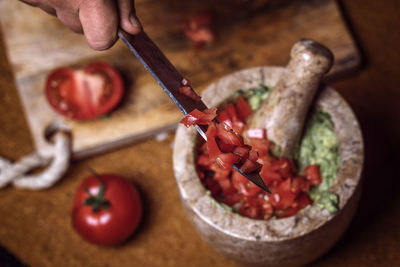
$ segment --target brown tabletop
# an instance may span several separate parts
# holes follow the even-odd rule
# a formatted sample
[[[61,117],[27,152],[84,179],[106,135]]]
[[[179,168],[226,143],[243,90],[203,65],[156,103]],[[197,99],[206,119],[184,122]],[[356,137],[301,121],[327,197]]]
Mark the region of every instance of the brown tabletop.
[[[33,266],[236,266],[236,264],[215,253],[196,233],[183,211],[173,176],[171,143],[173,139],[173,133],[164,141],[149,140],[106,154],[74,163],[62,181],[52,188],[44,191],[36,192],[17,190],[11,187],[0,190],[0,244],[26,264]],[[332,84],[348,101],[355,111],[363,130],[366,148],[366,161],[364,173],[364,191],[359,208],[349,229],[333,249],[312,265],[319,266],[394,266],[400,263],[400,193],[400,174],[398,166],[400,162],[400,45],[400,4],[398,0],[375,1],[371,0],[347,0],[341,2],[346,17],[364,57],[363,68],[352,76]],[[143,196],[146,210],[144,220],[139,230],[126,244],[111,248],[98,247],[87,243],[80,238],[71,227],[69,214],[75,190],[87,173],[88,165],[100,172],[112,172],[126,176],[138,185]],[[0,40],[0,155],[12,159],[17,159],[33,151],[33,145],[5,54],[4,45]]]

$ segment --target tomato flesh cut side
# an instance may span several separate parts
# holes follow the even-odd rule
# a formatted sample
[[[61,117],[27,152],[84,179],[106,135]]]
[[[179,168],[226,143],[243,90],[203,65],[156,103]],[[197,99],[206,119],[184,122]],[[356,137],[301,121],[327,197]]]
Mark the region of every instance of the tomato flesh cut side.
[[[79,120],[92,119],[99,117],[108,113],[120,102],[123,94],[123,83],[122,78],[115,68],[105,63],[93,63],[82,69],[61,68],[57,69],[50,73],[47,79],[45,88],[47,100],[54,110],[66,117]]]

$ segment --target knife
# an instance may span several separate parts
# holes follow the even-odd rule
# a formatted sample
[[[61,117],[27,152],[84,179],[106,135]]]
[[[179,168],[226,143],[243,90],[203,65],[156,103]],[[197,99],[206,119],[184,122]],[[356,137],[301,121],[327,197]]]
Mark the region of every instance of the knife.
[[[208,108],[207,107],[202,100],[196,101],[179,92],[179,90],[182,86],[183,77],[170,62],[153,41],[149,38],[147,34],[143,31],[136,35],[131,35],[120,29],[118,35],[128,47],[132,53],[136,56],[141,63],[152,76],[182,112],[185,116],[195,109],[202,111]],[[242,172],[238,166],[234,163],[233,168],[243,175],[247,179],[265,191],[271,193],[267,186],[257,172],[247,173]],[[196,125],[196,129],[203,138],[207,140],[204,127],[200,127]]]

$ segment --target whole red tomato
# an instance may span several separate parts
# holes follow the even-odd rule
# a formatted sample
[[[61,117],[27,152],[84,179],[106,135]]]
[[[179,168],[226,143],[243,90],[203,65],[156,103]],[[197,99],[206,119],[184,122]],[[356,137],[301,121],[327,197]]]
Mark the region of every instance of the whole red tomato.
[[[53,70],[47,78],[45,91],[48,102],[54,110],[62,115],[72,119],[81,120],[97,118],[110,112],[121,100],[123,93],[123,81],[121,76],[117,70],[109,64],[101,62],[92,63],[81,69],[75,69],[63,67]]]
[[[95,174],[86,178],[79,187],[76,194],[72,212],[72,224],[76,231],[85,239],[90,242],[101,245],[115,245],[124,241],[135,231],[139,224],[142,216],[142,204],[138,192],[132,183],[120,176],[111,174],[105,174],[99,175]]]

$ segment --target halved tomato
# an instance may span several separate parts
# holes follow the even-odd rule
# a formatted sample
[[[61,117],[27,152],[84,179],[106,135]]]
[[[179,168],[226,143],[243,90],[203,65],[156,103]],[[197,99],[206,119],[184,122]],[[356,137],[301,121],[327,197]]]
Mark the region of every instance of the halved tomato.
[[[56,69],[47,76],[45,92],[48,101],[55,111],[68,118],[80,120],[97,118],[110,112],[121,100],[123,93],[123,81],[118,71],[113,67],[106,63],[97,62],[88,65],[81,69],[74,69],[65,67]]]

